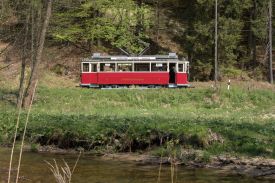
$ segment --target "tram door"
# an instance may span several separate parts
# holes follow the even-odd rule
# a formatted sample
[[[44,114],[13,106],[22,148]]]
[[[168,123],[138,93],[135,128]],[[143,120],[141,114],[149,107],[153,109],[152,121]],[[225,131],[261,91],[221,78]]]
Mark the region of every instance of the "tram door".
[[[90,65],[90,69],[91,75],[90,76],[91,78],[90,79],[92,84],[97,84],[98,80],[98,64],[94,63],[91,63]]]
[[[176,81],[176,63],[169,63],[169,83],[173,83],[173,85]]]

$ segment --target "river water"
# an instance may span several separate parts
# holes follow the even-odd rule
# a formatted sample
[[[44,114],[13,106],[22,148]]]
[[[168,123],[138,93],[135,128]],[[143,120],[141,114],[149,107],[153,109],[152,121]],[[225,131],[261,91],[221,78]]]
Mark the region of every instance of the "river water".
[[[101,158],[86,155],[81,157],[74,173],[72,181],[74,183],[157,183],[158,178],[159,166],[155,165],[141,165],[135,162],[131,162],[112,160],[104,160]],[[52,175],[45,162],[45,160],[51,162],[56,159],[61,166],[63,158],[72,167],[78,155],[61,155],[41,153],[24,152],[23,157],[20,176],[22,177],[20,182],[41,183],[50,183],[55,182]],[[239,182],[248,183],[271,183],[272,181],[256,179],[241,176],[237,176],[224,171],[203,169],[189,169],[182,167],[177,167],[175,174],[174,183],[241,183]],[[7,170],[9,165],[10,149],[0,148],[0,182],[6,182],[7,178]],[[162,166],[162,169],[160,179],[160,183],[171,183],[171,170],[169,166]],[[14,170],[13,174],[15,174]]]

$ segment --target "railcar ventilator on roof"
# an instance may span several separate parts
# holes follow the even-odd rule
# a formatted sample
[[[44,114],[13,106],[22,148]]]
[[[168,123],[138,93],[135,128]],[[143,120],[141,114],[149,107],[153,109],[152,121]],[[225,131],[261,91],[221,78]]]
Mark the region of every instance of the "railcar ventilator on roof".
[[[190,86],[188,82],[189,66],[189,62],[184,59],[180,61],[176,53],[169,53],[169,55],[128,56],[104,56],[99,53],[94,53],[92,57],[83,59],[81,63],[81,87],[100,88],[115,88],[136,86],[153,88],[156,87],[167,87],[171,88],[186,87]]]

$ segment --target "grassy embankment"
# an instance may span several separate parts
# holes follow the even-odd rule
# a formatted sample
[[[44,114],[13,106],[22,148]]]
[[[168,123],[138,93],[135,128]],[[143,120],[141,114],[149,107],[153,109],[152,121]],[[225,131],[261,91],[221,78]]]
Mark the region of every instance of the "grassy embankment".
[[[155,154],[168,153],[170,148],[180,157],[183,149],[202,150],[202,158],[207,158],[211,155],[222,154],[256,156],[262,156],[275,158],[275,97],[274,90],[260,89],[248,89],[243,86],[233,87],[229,93],[225,87],[218,91],[208,88],[181,89],[170,90],[166,89],[154,90],[94,90],[90,89],[50,87],[43,84],[39,86],[37,96],[33,106],[27,133],[29,143],[39,143],[43,145],[54,144],[62,148],[73,148],[81,146],[87,149],[108,152],[117,152],[149,150]],[[0,143],[5,144],[12,141],[17,112],[14,106],[7,96],[13,90],[1,88],[0,93]],[[24,111],[20,130],[21,134],[23,130],[23,123],[26,113]]]

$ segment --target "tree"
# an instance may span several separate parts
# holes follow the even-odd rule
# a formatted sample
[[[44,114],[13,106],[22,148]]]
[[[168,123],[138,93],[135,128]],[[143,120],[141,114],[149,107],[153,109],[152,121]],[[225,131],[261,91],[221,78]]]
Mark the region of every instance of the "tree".
[[[131,0],[89,0],[85,2],[76,2],[73,7],[67,8],[63,3],[58,4],[58,9],[63,9],[63,11],[54,15],[54,26],[51,32],[55,40],[59,41],[68,42],[78,47],[84,48],[85,50],[90,51],[94,45],[95,41],[102,40],[115,47],[124,48],[133,53],[139,53],[142,49],[143,45],[139,43],[139,40],[145,41],[149,38],[145,31],[150,28],[151,18],[150,7],[141,2],[137,4]]]
[[[138,54],[149,42],[151,46],[151,53],[155,54],[177,50],[181,56],[187,57],[191,63],[191,75],[194,80],[210,80],[214,78],[214,57],[215,51],[214,47],[215,13],[215,0],[99,0],[87,0],[83,1],[65,0],[53,1],[54,11],[47,37],[59,44],[68,44],[76,46],[87,53],[98,51],[113,51],[117,48],[122,48],[132,54]],[[264,79],[271,78],[267,63],[268,53],[268,7],[270,0],[218,0],[219,6],[218,35],[219,75],[227,77],[230,73],[247,71],[248,76],[260,76]],[[31,69],[37,70],[34,65],[40,57],[38,49],[41,39],[43,15],[42,1],[32,0],[2,0],[0,6],[0,23],[1,40],[11,43],[12,47],[25,54],[22,58],[22,71],[24,71],[23,65],[28,65],[31,60]],[[22,86],[18,95],[22,97]],[[25,23],[29,15],[29,23]],[[29,28],[26,38],[26,28]],[[31,78],[36,76],[33,72]]]
[[[214,70],[214,38],[215,4],[215,0],[199,0],[192,2],[194,9],[188,12],[192,18],[188,21],[190,31],[186,31],[184,36],[187,41],[186,48],[191,56],[193,61],[192,66],[193,75],[197,75],[196,79],[205,80],[213,78]],[[242,34],[244,27],[243,15],[245,11],[251,7],[251,1],[249,0],[242,1],[236,0],[229,1],[219,1],[219,18],[218,35],[219,43],[218,47],[219,63],[219,69],[222,73],[226,68],[237,66],[242,55]],[[200,73],[199,75],[195,73]]]
[[[19,84],[19,89],[17,101],[17,107],[21,107],[22,106],[22,102],[24,97],[24,85],[26,77],[25,75],[26,69],[27,51],[27,42],[29,31],[29,16],[26,16],[25,32],[23,46],[21,47],[23,47],[21,55],[21,72]]]
[[[52,8],[52,0],[48,0],[47,3],[47,8],[45,18],[43,25],[41,29],[37,51],[36,55],[31,72],[31,74],[26,91],[23,104],[24,107],[28,107],[31,103],[31,99],[35,90],[35,88],[37,81],[39,77],[39,66],[41,62],[44,45],[46,34],[47,29],[49,24]]]

